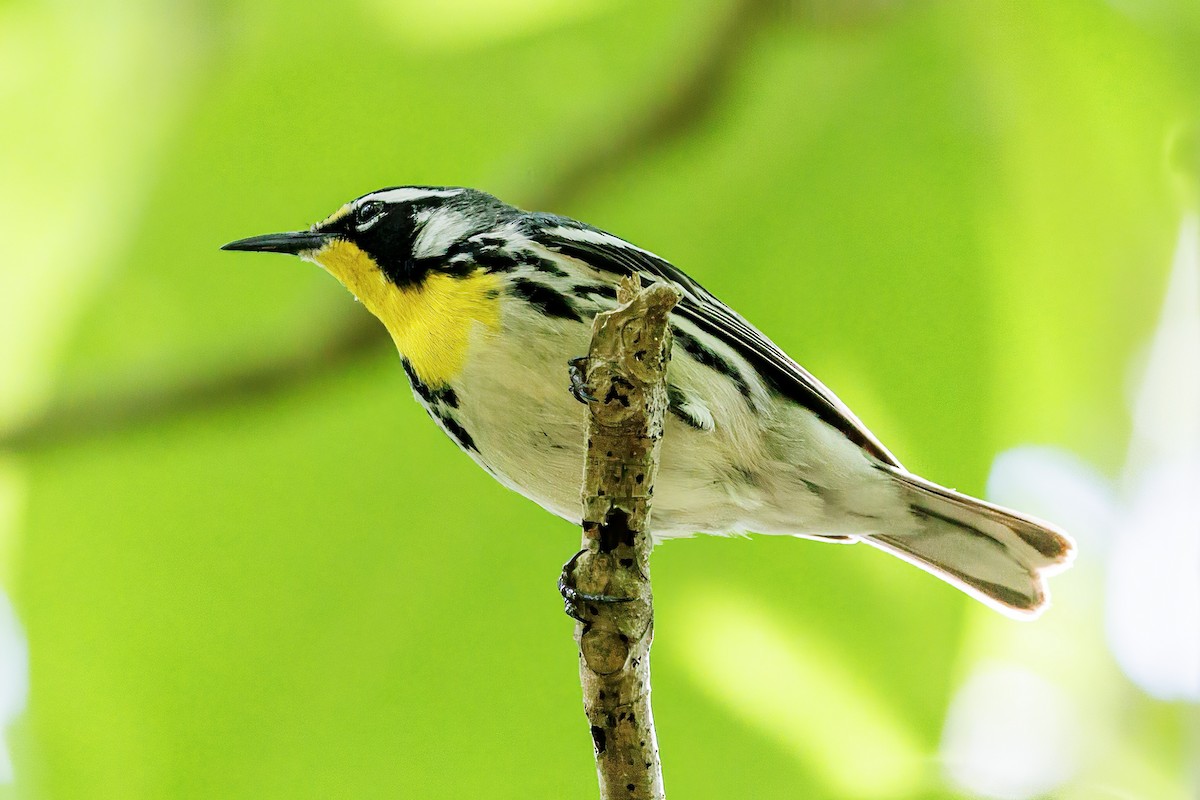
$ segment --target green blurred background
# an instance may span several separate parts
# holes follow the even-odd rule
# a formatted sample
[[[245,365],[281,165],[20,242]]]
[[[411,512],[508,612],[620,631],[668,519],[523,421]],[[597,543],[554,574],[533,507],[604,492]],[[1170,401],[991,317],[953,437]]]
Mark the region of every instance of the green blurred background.
[[[1200,83],[1200,5],[1193,0],[794,0],[403,0],[299,1],[0,1],[0,509],[0,798],[594,797],[595,781],[570,632],[554,582],[579,533],[493,482],[438,432],[414,403],[385,333],[326,274],[292,259],[231,257],[216,248],[235,237],[304,226],[365,191],[408,182],[480,186],[516,204],[578,216],[656,251],[694,275],[832,386],[914,472],[1058,520],[1079,538],[1078,566],[1052,583],[1057,605],[1035,625],[1007,621],[909,566],[873,551],[774,538],[672,542],[655,552],[655,706],[668,790],[678,798],[1194,798],[1200,795],[1200,528],[1190,507],[1200,456],[1194,190]]]

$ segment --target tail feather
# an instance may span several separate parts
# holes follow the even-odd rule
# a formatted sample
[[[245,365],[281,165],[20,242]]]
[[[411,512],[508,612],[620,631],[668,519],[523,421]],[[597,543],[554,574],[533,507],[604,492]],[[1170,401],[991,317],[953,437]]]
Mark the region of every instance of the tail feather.
[[[899,470],[884,468],[902,486],[917,524],[909,531],[874,534],[862,540],[907,560],[1007,614],[1024,618],[1036,617],[1047,607],[1049,599],[1045,577],[1067,567],[1074,555],[1074,544],[1068,535],[1048,523],[963,495]]]

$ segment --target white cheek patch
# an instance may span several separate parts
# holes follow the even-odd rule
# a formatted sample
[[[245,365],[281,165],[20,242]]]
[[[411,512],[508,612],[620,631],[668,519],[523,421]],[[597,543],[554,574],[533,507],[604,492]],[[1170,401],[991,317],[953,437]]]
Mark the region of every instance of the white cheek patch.
[[[458,211],[451,209],[439,209],[429,212],[423,212],[418,215],[418,221],[424,224],[414,242],[413,253],[416,258],[426,258],[444,255],[450,246],[466,237],[473,229],[473,224],[470,218]]]
[[[402,187],[374,193],[361,198],[361,202],[376,201],[387,203],[406,203],[427,198],[447,198],[461,194],[464,189],[437,190],[408,187]]]

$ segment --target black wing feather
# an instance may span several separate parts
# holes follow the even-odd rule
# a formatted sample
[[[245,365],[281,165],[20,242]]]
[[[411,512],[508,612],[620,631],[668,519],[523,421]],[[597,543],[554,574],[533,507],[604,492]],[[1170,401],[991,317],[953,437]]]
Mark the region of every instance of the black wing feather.
[[[694,280],[665,260],[637,247],[577,240],[553,233],[552,229],[559,227],[592,232],[608,237],[612,235],[569,218],[546,214],[529,214],[526,232],[530,238],[559,253],[582,261],[601,271],[623,276],[635,272],[672,282],[681,288],[684,296],[674,312],[709,334],[724,342],[749,362],[772,389],[811,411],[881,462],[899,468],[897,460],[832,392],[764,335]]]

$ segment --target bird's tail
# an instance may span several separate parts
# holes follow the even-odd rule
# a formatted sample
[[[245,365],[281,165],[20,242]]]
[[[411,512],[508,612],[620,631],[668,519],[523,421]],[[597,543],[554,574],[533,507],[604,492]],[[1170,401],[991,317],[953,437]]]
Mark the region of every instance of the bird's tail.
[[[1076,549],[1070,537],[1050,524],[952,491],[900,470],[883,468],[893,476],[903,491],[918,525],[903,533],[874,534],[861,540],[900,557],[952,584],[1006,614],[1026,618],[1037,616],[1049,604],[1045,577],[1068,566]]]

